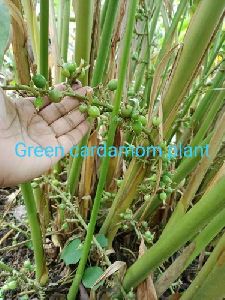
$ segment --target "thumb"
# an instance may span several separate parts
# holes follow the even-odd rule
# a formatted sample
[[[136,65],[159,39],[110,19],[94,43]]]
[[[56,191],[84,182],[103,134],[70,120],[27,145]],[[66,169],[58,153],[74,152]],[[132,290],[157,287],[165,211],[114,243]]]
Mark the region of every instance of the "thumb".
[[[6,129],[10,126],[13,119],[15,118],[16,114],[16,109],[14,104],[9,97],[7,97],[4,91],[0,87],[0,128],[2,129]]]

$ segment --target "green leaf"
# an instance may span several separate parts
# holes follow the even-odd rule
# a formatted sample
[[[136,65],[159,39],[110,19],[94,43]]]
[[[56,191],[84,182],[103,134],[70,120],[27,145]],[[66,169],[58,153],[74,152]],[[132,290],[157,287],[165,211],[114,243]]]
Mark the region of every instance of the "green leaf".
[[[93,288],[93,285],[95,289],[99,287],[99,286],[103,284],[103,281],[99,282],[98,284],[94,286],[95,282],[101,277],[104,272],[100,267],[94,266],[96,267],[90,267],[85,270],[83,277],[82,282],[85,288]]]
[[[0,0],[0,68],[1,68],[3,61],[4,54],[7,43],[9,38],[10,26],[10,16],[8,8],[5,4],[3,0]]]
[[[63,260],[66,265],[75,264],[80,260],[82,254],[82,250],[83,244],[82,244],[80,239],[76,239],[72,241],[65,246],[61,254],[60,258],[63,259]]]
[[[108,245],[108,240],[105,236],[104,234],[97,234],[95,237],[97,241],[100,245],[102,248],[106,248]]]

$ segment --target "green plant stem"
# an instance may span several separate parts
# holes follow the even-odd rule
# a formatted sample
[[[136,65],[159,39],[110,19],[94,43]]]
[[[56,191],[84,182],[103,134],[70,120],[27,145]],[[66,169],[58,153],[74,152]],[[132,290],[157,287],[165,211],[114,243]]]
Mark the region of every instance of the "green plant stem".
[[[38,281],[42,284],[46,283],[48,279],[48,273],[46,265],[43,246],[42,239],[41,229],[38,217],[33,193],[32,188],[30,183],[21,184],[21,189],[25,203],[26,208],[29,222],[31,230],[31,237],[34,249],[34,253],[36,269],[36,277]],[[41,0],[40,3],[40,73],[48,80],[48,35],[49,13],[49,0]]]
[[[201,270],[193,281],[189,287],[180,298],[182,300],[195,300],[202,299],[206,300],[217,299],[223,299],[225,294],[224,275],[225,277],[225,259],[224,261],[225,253],[224,251],[225,247],[225,234],[223,234],[216,246],[214,250]]]
[[[34,250],[34,254],[36,271],[36,277],[37,281],[41,284],[45,284],[47,282],[48,278],[48,273],[45,260],[44,249],[43,251],[42,235],[39,221],[34,197],[32,189],[30,183],[23,183],[25,184],[21,184],[21,190],[26,208],[27,214],[28,219],[31,231],[31,237]]]
[[[61,45],[62,39],[63,22],[63,17],[64,5],[64,1],[58,1],[58,5],[57,14],[58,14],[57,19],[57,27],[58,37],[59,45]]]
[[[21,85],[9,86],[11,85],[1,86],[0,84],[0,88],[1,88],[4,90],[23,91],[27,91],[33,93],[34,93],[34,89],[27,85]],[[63,93],[63,97],[68,96],[76,98],[81,101],[88,101],[88,98],[73,91],[66,91],[64,92]],[[96,98],[94,100],[93,98],[92,104],[100,107],[104,107],[107,111],[111,112],[113,110],[113,106],[107,103],[104,103]],[[148,135],[150,134],[149,130],[147,128],[143,128],[143,131]],[[44,93],[45,91],[43,90],[40,92]],[[47,95],[47,91],[45,94]],[[37,90],[36,93],[38,94]],[[122,117],[121,113],[120,116]]]
[[[27,212],[28,219],[31,230],[31,235],[32,241],[34,248],[34,253],[36,269],[36,277],[37,281],[41,284],[45,284],[48,279],[48,273],[45,261],[41,231],[39,220],[37,214],[34,197],[30,182],[21,184],[21,189],[23,196]],[[14,56],[17,57],[16,61],[18,70],[23,70],[23,72],[18,72],[18,77],[19,82],[28,85],[30,81],[30,77],[29,66],[28,68],[28,72],[24,72],[25,68],[24,69],[25,62],[20,54],[21,53],[25,54],[24,48],[20,44],[22,40],[18,43],[16,48],[15,46]],[[44,65],[43,59],[41,64]],[[17,5],[21,2],[16,2]],[[47,34],[48,32],[48,27],[47,29]],[[48,38],[48,33],[47,35],[47,40]],[[45,3],[48,1],[44,1]],[[20,9],[20,7],[17,8]],[[43,14],[43,8],[42,11]],[[48,21],[48,15],[47,18]],[[43,20],[43,15],[42,18]]]
[[[218,72],[213,81],[212,87],[207,91],[197,107],[191,119],[191,123],[190,126],[193,130],[193,128],[198,128],[199,124],[206,113],[213,102],[212,99],[217,97],[219,93],[218,91],[214,90],[215,89],[221,87],[222,87],[223,82],[225,77],[225,73],[223,70],[224,66],[225,67],[224,63],[222,63]],[[185,117],[185,116],[188,112],[191,105],[198,96],[199,96],[201,88],[204,87],[204,83],[207,77],[203,77],[187,99],[186,99],[184,107],[182,110],[181,114],[178,115],[177,119],[181,119]],[[177,131],[179,127],[179,122],[176,126],[170,129],[168,135],[171,139]],[[208,67],[207,76],[209,76],[208,72],[209,72],[210,68],[212,65],[213,61],[210,61],[210,62],[207,67]]]
[[[111,117],[108,134],[108,138],[106,144],[106,150],[113,144],[118,121],[118,114],[120,107],[120,101],[121,103],[123,89],[126,77],[126,67],[129,59],[130,49],[135,18],[136,7],[138,2],[137,0],[132,0],[129,4],[128,15],[128,19],[125,33],[124,38],[123,48],[121,57],[119,73],[118,78],[118,87],[115,96],[113,110],[111,114]],[[87,234],[85,239],[82,256],[78,266],[77,271],[68,295],[68,300],[72,300],[76,298],[79,287],[84,271],[90,249],[98,213],[100,207],[100,203],[102,195],[106,180],[108,169],[110,157],[106,156],[103,160],[101,165],[100,176],[95,198],[94,203],[91,214],[90,222],[88,226]]]
[[[102,80],[104,70],[107,59],[108,51],[109,53],[111,39],[115,21],[116,17],[117,7],[118,9],[119,0],[109,0],[109,8],[104,25],[103,30],[101,37],[100,45],[96,62],[92,79],[91,86],[97,86]],[[80,173],[83,159],[80,154],[79,156],[73,159],[72,162],[68,178],[68,182],[67,187],[70,192],[72,196],[76,193],[79,181]],[[86,145],[88,141],[89,134],[88,133],[79,145],[79,149]],[[77,61],[81,58],[77,56],[76,61]]]
[[[149,25],[149,20],[147,20],[148,39],[148,46],[143,58],[145,62],[146,61],[150,61],[151,51],[152,40],[154,36],[154,34],[159,16],[160,11],[162,3],[162,0],[158,0],[156,3],[156,5],[154,13],[152,20],[151,25]],[[144,72],[147,66],[145,63],[143,63],[139,66],[138,71],[136,77],[135,85],[134,88],[136,94],[139,90],[141,86],[141,84],[143,80]]]
[[[78,211],[70,201],[61,190],[57,187],[51,184],[53,183],[49,182],[54,190],[60,195],[65,202],[66,204],[69,208],[75,215],[77,219],[85,230],[86,232],[88,228],[88,227],[86,223],[79,213]],[[104,253],[104,257],[107,264],[110,265],[111,265],[110,261],[105,251],[98,242],[96,238],[94,237],[93,236],[93,241],[101,253]]]
[[[201,158],[200,151],[198,151],[197,155],[190,158],[186,158],[182,160],[182,161],[176,170],[172,178],[173,184],[172,182],[172,187],[175,189],[195,168],[199,162]],[[151,204],[143,217],[145,219],[146,219],[155,212],[155,211],[162,203],[162,202],[159,198],[156,194],[152,200]],[[138,220],[145,210],[147,205],[148,205],[148,202],[145,202],[138,210],[135,215],[135,219]],[[209,144],[212,134],[209,134],[205,140],[199,145],[203,147]]]
[[[212,220],[204,229],[203,231],[199,233],[192,243],[196,244],[195,245],[194,251],[187,261],[184,267],[186,269],[194,260],[204,249],[217,235],[225,226],[225,209],[222,209]]]
[[[48,81],[48,36],[49,16],[49,0],[40,0],[40,47],[40,72]]]
[[[107,57],[109,52],[112,35],[116,18],[117,10],[118,10],[119,0],[109,0],[108,7],[102,32],[100,42],[100,46],[98,50],[98,54],[91,84],[94,87],[101,83],[105,67],[107,61]]]
[[[170,27],[170,23],[169,19],[165,6],[164,2],[161,8],[161,12],[163,20],[163,23],[165,28],[165,32],[168,32]]]
[[[173,181],[174,186],[176,186],[193,171],[197,165],[201,158],[200,153],[201,152],[197,152],[200,154],[195,156],[189,159],[186,158],[182,160],[175,172],[172,179]],[[205,140],[199,145],[203,147],[207,145],[208,145],[212,137],[212,133],[205,138]]]
[[[64,62],[67,62],[67,57],[69,38],[69,31],[70,13],[70,0],[64,0],[63,15],[62,35],[61,53],[61,57],[62,57]]]
[[[76,192],[78,188],[79,180],[83,158],[80,154],[80,149],[81,151],[82,146],[87,145],[89,134],[86,134],[86,135],[82,140],[78,146],[79,156],[73,159],[72,162],[69,174],[68,176],[66,189],[70,194],[71,196],[75,195]]]
[[[206,0],[200,2],[192,19],[184,40],[183,45],[176,69],[166,94],[163,100],[164,133],[166,137],[175,118],[181,103],[196,75],[199,67],[207,51],[206,51],[209,46],[211,40],[216,33],[222,20],[222,16],[225,8],[225,3],[220,1],[216,2],[210,0]],[[207,23],[207,28],[203,25]]]
[[[104,3],[103,7],[102,8],[100,20],[100,26],[102,30],[103,28],[106,16],[107,11],[108,9],[108,5],[110,0],[105,0]]]
[[[15,270],[1,261],[0,262],[0,268],[3,272],[4,271],[12,273],[12,272]]]
[[[197,236],[182,252],[182,253],[173,263],[162,275],[159,279],[155,284],[156,289],[157,291],[157,295],[160,296],[164,293],[181,274],[194,260],[205,248],[217,235],[225,226],[225,209],[224,209],[216,215],[213,219]],[[176,270],[174,273],[174,267],[178,265],[178,260],[183,263],[179,264],[180,268],[176,268]],[[190,251],[187,249],[192,249]],[[187,256],[187,251],[189,252]]]
[[[94,1],[90,0],[76,0],[75,7],[76,29],[75,53],[75,60],[78,66],[79,64],[80,66],[81,59],[84,59],[86,65],[90,64],[89,63],[90,58],[91,42],[92,27],[93,19],[93,7]],[[85,72],[85,76],[81,80],[82,84],[84,85],[88,85],[89,83],[88,76],[88,72]]]
[[[173,19],[172,22],[171,26],[169,28],[168,32],[166,32],[165,38],[164,38],[162,47],[158,56],[157,60],[157,64],[159,64],[168,49],[172,39],[173,39],[174,34],[177,29],[177,27],[181,17],[184,13],[187,6],[187,1],[185,0],[181,0],[178,7]]]
[[[52,62],[52,66],[54,69],[54,74],[51,74],[54,79],[54,83],[56,84],[60,82],[60,74],[61,70],[60,65],[61,61],[59,45],[58,34],[57,26],[56,21],[56,16],[55,9],[54,0],[49,0],[49,26],[50,30],[51,46]]]
[[[175,49],[173,43],[175,32],[176,34],[177,27],[181,17],[184,13],[185,9],[187,5],[187,1],[185,0],[181,0],[178,7],[169,29],[164,38],[162,47],[157,58],[153,80],[151,90],[151,92],[149,92],[149,96],[146,101],[149,105],[148,106],[148,122],[150,126],[151,124],[152,116],[154,104],[158,96],[162,93],[161,89],[165,82],[168,70],[170,66],[171,55],[167,55],[170,53],[173,53],[174,49]],[[158,78],[161,78],[161,85],[159,82]]]
[[[94,2],[90,0],[77,0],[75,4],[76,28],[75,53],[75,60],[78,66],[80,63],[83,58],[85,62],[88,66],[90,60],[91,40],[92,29],[93,19]],[[71,160],[71,167],[69,170],[67,188],[72,192],[71,197],[75,194],[78,186],[83,159],[80,155],[72,159]],[[87,134],[78,145],[79,149],[86,145],[90,134]],[[89,85],[88,72],[85,72],[85,76],[80,79],[83,85]]]
[[[31,86],[25,85],[17,85],[13,86],[8,85],[4,86],[0,86],[3,90],[26,91],[30,92],[31,94],[35,95],[39,93],[36,89],[29,87]],[[75,92],[70,91],[66,91],[62,93],[64,94],[62,95],[67,96],[78,98],[77,99],[83,101],[88,100],[87,97],[81,95]],[[95,105],[96,105],[104,107],[111,111],[113,107],[105,103],[103,103],[95,99],[93,101],[94,106]],[[48,91],[44,90],[41,90],[42,93],[46,95],[48,94]]]
[[[215,118],[217,113],[220,109],[223,103],[224,103],[225,95],[225,91],[222,90],[219,94],[214,100],[214,101],[209,110],[208,112],[207,110],[206,116],[203,121],[199,130],[194,137],[191,143],[191,145],[192,147],[197,145],[202,142],[202,141],[213,122]]]
[[[110,246],[114,238],[120,225],[121,218],[119,213],[123,213],[130,205],[134,199],[137,195],[137,189],[139,185],[142,181],[146,172],[146,168],[144,167],[142,162],[133,159],[130,164],[123,181],[121,186],[110,208],[106,218],[101,228],[100,233],[101,233],[107,236]]]
[[[215,102],[211,100],[214,98],[218,98],[217,97],[219,93],[216,89],[222,87],[223,81],[224,83],[225,74],[224,70],[225,66],[225,62],[223,62],[220,67],[218,72],[213,81],[211,88],[207,91],[205,95],[197,107],[195,112],[194,113],[191,121],[191,125],[195,127],[198,126],[199,121],[202,120],[203,117],[206,112],[209,108],[212,103],[214,103]]]
[[[64,62],[67,62],[67,58],[69,39],[69,32],[70,14],[70,0],[64,0],[63,20],[62,36],[61,47],[61,56]],[[61,73],[61,81],[64,81],[65,79],[65,78]]]
[[[217,37],[217,44],[216,42],[213,50],[213,53],[209,56],[209,60],[207,66],[207,67],[204,71],[204,75],[209,75],[210,69],[213,64],[215,60],[217,55],[218,55],[219,51],[223,45],[225,38],[225,33],[223,30],[221,34],[221,31],[218,32],[219,37]]]
[[[125,276],[123,283],[124,289],[128,292],[132,287],[134,288],[141,282],[156,268],[172,255],[176,251],[189,240],[193,238],[194,234],[206,225],[225,205],[225,187],[224,183],[225,177],[223,176],[213,188],[208,193],[204,195],[198,203],[190,210],[187,213],[183,218],[179,225],[174,228],[173,232],[171,232],[161,240],[161,239],[148,250],[146,251],[144,255],[137,260],[128,270]]]
[[[148,65],[146,63],[142,62],[141,64],[137,65],[136,70],[138,71],[136,71],[134,88],[134,92],[137,93],[140,89],[141,85],[143,81],[143,76],[144,78],[145,71]],[[144,50],[144,46],[141,50],[140,55],[141,55],[140,58],[141,61],[149,61],[150,57],[150,51],[149,47],[146,52],[145,50],[145,53],[143,53],[145,49]]]
[[[223,125],[225,121],[225,115],[223,115],[218,121],[214,130],[209,146],[210,151],[208,156],[203,157],[190,178],[186,189],[178,203],[163,232],[160,238],[164,236],[177,225],[183,216],[186,212],[200,185],[206,174],[208,169],[213,162],[221,146],[225,133],[225,128]]]

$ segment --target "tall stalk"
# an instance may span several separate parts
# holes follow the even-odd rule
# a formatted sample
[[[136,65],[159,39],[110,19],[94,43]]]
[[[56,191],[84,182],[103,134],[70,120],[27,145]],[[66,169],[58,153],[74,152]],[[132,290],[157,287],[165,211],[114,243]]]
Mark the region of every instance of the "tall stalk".
[[[23,197],[27,213],[27,215],[31,232],[31,236],[32,242],[34,249],[34,253],[36,272],[36,277],[37,281],[41,284],[45,284],[48,279],[48,273],[45,260],[40,223],[38,218],[36,206],[34,197],[31,185],[32,184],[28,182],[21,184],[21,190]],[[28,58],[26,52],[23,47],[24,47],[23,38],[21,37],[21,33],[17,23],[14,23],[15,27],[13,27],[14,33],[16,37],[13,41],[17,44],[14,49],[14,53],[15,57],[17,70],[21,70],[18,73],[18,80],[20,83],[29,84],[30,78]],[[20,3],[16,1],[15,3],[19,9],[18,11],[21,11]],[[19,43],[17,43],[17,39],[20,39]],[[48,26],[47,31],[48,33]],[[21,18],[22,21],[22,15]]]
[[[222,16],[225,8],[225,3],[221,1],[206,0],[200,2],[192,19],[184,40],[182,49],[175,72],[168,89],[163,100],[164,132],[165,136],[170,129],[170,128],[176,116],[176,114],[190,85],[195,77],[208,47],[222,20]],[[203,25],[203,24],[207,24],[207,28]]]
[[[57,16],[57,25],[58,37],[59,45],[61,45],[62,39],[63,22],[63,17],[64,5],[64,1],[58,1]],[[60,47],[61,49],[61,46]]]
[[[100,48],[99,46],[98,54],[91,84],[94,87],[101,83],[105,67],[107,60],[107,56],[109,52],[110,44],[116,18],[116,15],[119,3],[119,0],[109,0],[108,7],[102,32],[100,42]]]
[[[162,46],[159,52],[156,63],[156,70],[155,70],[151,89],[151,93],[149,90],[149,98],[148,96],[146,103],[150,102],[148,110],[148,117],[149,125],[151,125],[152,117],[152,112],[155,101],[161,89],[160,85],[161,79],[159,82],[159,78],[163,78],[163,74],[166,73],[167,66],[172,55],[168,55],[173,47],[173,43],[175,32],[176,34],[177,27],[182,15],[184,14],[186,6],[187,6],[187,1],[185,0],[181,0],[178,7],[171,24],[168,31],[165,35]],[[154,38],[153,37],[153,33],[155,33],[151,31],[150,34],[150,39]],[[149,71],[151,72],[151,70],[149,67]],[[150,61],[149,59],[149,63],[150,65]]]
[[[177,30],[178,22],[179,22],[181,17],[184,13],[187,6],[187,1],[185,0],[181,0],[178,7],[176,12],[173,18],[171,26],[169,28],[168,32],[166,32],[165,38],[164,38],[162,47],[161,48],[159,54],[157,58],[157,64],[159,64],[163,57],[169,49],[168,49],[171,44],[171,40],[172,40],[176,30]]]
[[[75,195],[78,188],[79,181],[83,158],[81,155],[78,155],[78,156],[72,159],[71,167],[70,168],[68,177],[67,181],[67,185],[66,188],[72,197],[73,196]],[[82,139],[77,148],[78,148],[77,150],[80,154],[81,147],[87,145],[89,134],[85,134],[87,135]]]
[[[70,0],[65,0],[64,3],[63,19],[62,34],[62,40],[60,45],[61,47],[61,56],[64,62],[67,62],[68,47],[69,41],[69,33],[70,15]],[[65,77],[61,74],[61,81],[64,81]]]
[[[92,25],[93,21],[93,5],[94,1],[90,0],[76,0],[75,3],[75,7],[76,29],[75,52],[75,58],[77,65],[79,65],[82,58],[85,62],[88,66],[90,58],[91,42]],[[88,77],[88,72],[86,72],[84,78],[80,78],[83,85],[88,85],[89,82]]]
[[[129,4],[127,25],[126,28],[120,63],[120,67],[118,77],[118,85],[115,96],[113,110],[111,114],[109,127],[108,134],[108,138],[106,144],[106,150],[113,144],[118,121],[118,115],[120,107],[124,85],[126,77],[126,68],[129,58],[131,42],[135,19],[136,5],[137,7],[138,0],[132,0]],[[105,156],[102,162],[99,181],[97,188],[95,199],[91,214],[90,222],[88,226],[87,234],[85,240],[81,259],[78,266],[77,271],[68,295],[68,300],[72,300],[76,298],[80,282],[82,278],[87,260],[90,249],[94,231],[97,219],[98,212],[100,207],[100,203],[107,176],[110,157],[109,156]]]
[[[184,293],[181,297],[180,300],[194,300],[203,299],[207,300],[216,299],[223,299],[225,294],[224,275],[225,277],[225,265],[224,261],[225,253],[224,251],[225,247],[225,234],[223,234],[218,243],[205,264],[201,270],[193,281],[188,289]]]
[[[117,194],[112,206],[110,207],[109,212],[103,224],[100,232],[106,234],[109,239],[110,243],[111,243],[117,231],[119,226],[117,225],[120,219],[119,214],[125,211],[131,204],[134,199],[136,194],[136,190],[140,182],[143,178],[145,173],[142,165],[138,163],[139,162],[134,163],[133,159],[129,166],[129,167],[125,175],[124,181]],[[148,38],[148,42],[150,42],[154,33],[156,21],[157,21],[158,15],[157,10],[153,21],[153,25],[149,30]],[[181,9],[179,10],[179,14],[177,15],[176,22],[178,22],[181,14],[183,11],[184,0]],[[134,171],[141,176],[135,181],[131,174],[133,174]],[[159,9],[161,2],[157,3],[157,9]],[[175,29],[171,29],[171,34],[172,34]],[[139,74],[137,77],[137,83],[139,80]],[[173,28],[177,28],[173,24]]]
[[[91,40],[92,29],[93,19],[93,9],[94,11],[93,1],[89,0],[76,0],[74,6],[75,4],[76,28],[75,53],[75,60],[78,66],[83,58],[85,62],[88,66],[90,60]],[[72,159],[71,167],[69,171],[68,179],[67,184],[67,189],[70,193],[73,196],[77,190],[78,185],[80,176],[83,159],[81,155],[79,155]],[[88,72],[86,72],[84,77],[80,79],[83,85],[89,85]],[[89,134],[86,135],[79,144],[79,149],[86,145],[88,140]]]
[[[150,26],[148,23],[150,22],[147,18],[147,30],[149,31],[148,34],[148,46],[143,60],[146,61],[150,61],[151,49],[152,42],[157,23],[159,16],[160,11],[162,4],[162,0],[158,0],[156,3],[156,7],[154,9],[154,14]],[[136,77],[135,86],[134,88],[135,92],[138,92],[141,86],[141,82],[142,83],[145,71],[146,65],[147,64],[143,63],[139,66],[137,75]]]
[[[34,253],[36,269],[36,277],[38,281],[42,284],[46,283],[48,279],[48,273],[45,258],[43,246],[41,229],[39,219],[38,219],[34,196],[30,183],[21,184],[21,188],[27,210],[28,218],[31,230],[31,235],[32,241],[34,248]],[[48,81],[48,35],[49,13],[49,0],[41,0],[40,3],[40,68],[40,72]]]
[[[225,226],[225,208],[216,215],[213,219],[196,237],[182,252],[182,253],[172,264],[160,277],[155,284],[156,289],[157,291],[157,295],[160,296],[172,285],[181,274],[194,260],[218,234]],[[179,267],[176,267],[174,272],[174,267],[179,265]],[[180,262],[182,261],[182,263],[177,263]]]
[[[225,91],[223,90],[222,90],[217,97],[215,97],[213,102],[209,110],[205,112],[206,115],[203,121],[199,130],[194,137],[191,143],[192,146],[195,146],[202,142],[202,141],[210,127],[213,123],[217,113],[221,108],[223,104],[225,96]]]
[[[204,97],[199,104],[194,113],[191,121],[191,125],[196,127],[201,119],[203,119],[204,113],[206,113],[206,112],[212,103],[214,103],[215,102],[211,100],[214,98],[218,98],[217,97],[219,93],[220,92],[215,89],[222,87],[222,85],[224,81],[225,76],[224,71],[223,71],[225,67],[225,63],[223,62],[220,67],[218,72],[213,81],[211,89],[207,92],[206,93]]]
[[[48,80],[48,36],[49,18],[49,0],[40,0],[40,73]]]
[[[193,173],[189,181],[185,191],[183,195],[179,201],[160,238],[163,238],[168,232],[170,230],[172,231],[174,226],[178,224],[186,212],[200,185],[208,169],[214,160],[221,146],[225,133],[225,129],[223,125],[225,121],[225,113],[219,120],[213,133],[212,138],[209,145],[209,156],[204,156]]]
[[[49,32],[51,40],[52,48],[52,55],[54,71],[54,76],[53,74],[54,79],[54,83],[59,83],[60,81],[60,74],[61,70],[60,65],[61,61],[59,45],[57,25],[56,24],[56,17],[54,4],[54,0],[49,0],[49,27],[50,31]]]
[[[223,61],[220,67],[218,72],[213,81],[212,86],[205,94],[198,105],[191,119],[191,128],[195,128],[195,129],[199,127],[199,123],[202,124],[201,120],[203,119],[205,113],[206,117],[207,117],[209,107],[213,105],[214,101],[212,101],[213,98],[217,98],[219,91],[215,89],[222,87],[223,82],[225,77],[225,75],[223,71],[225,65]],[[191,106],[195,100],[199,95],[200,90],[204,87],[204,83],[207,77],[203,77],[195,88],[185,102],[185,104],[181,114],[178,115],[177,118],[184,118],[185,116],[188,112]],[[179,125],[177,123],[177,125],[170,129],[168,135],[171,139],[172,138],[178,129]],[[209,76],[209,73],[214,61],[215,60],[210,60],[210,61],[207,66],[206,74]],[[217,49],[217,54],[219,50],[221,46]],[[190,128],[188,131],[189,131],[190,134]]]
[[[102,30],[104,25],[105,20],[108,7],[109,1],[110,0],[105,0],[104,3],[104,4],[102,8],[100,20],[100,26]]]
[[[35,201],[32,188],[30,183],[23,183],[25,184],[21,184],[21,190],[26,208],[28,220],[30,226],[31,234],[31,238],[34,251],[35,267],[36,272],[35,273],[37,281],[42,285],[43,285],[47,282],[48,278],[48,272],[45,260],[45,258],[43,246],[41,229],[39,220]]]
[[[101,37],[100,45],[92,79],[91,86],[96,86],[101,83],[103,76],[104,70],[107,60],[107,56],[109,52],[111,39],[113,31],[119,0],[109,0],[109,9],[107,13]],[[79,156],[73,159],[68,179],[67,188],[71,195],[74,195],[77,189],[80,175],[81,167],[83,159],[80,154]],[[87,145],[88,134],[80,144],[80,149],[83,145]],[[75,59],[79,61],[79,58]]]

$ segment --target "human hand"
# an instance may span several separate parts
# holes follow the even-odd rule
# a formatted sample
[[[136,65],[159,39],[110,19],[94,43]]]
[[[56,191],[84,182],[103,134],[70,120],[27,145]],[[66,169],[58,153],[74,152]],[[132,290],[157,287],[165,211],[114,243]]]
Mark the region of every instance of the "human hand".
[[[61,156],[46,157],[48,156],[38,157],[33,155],[22,157],[16,156],[15,148],[18,143],[23,143],[27,146],[35,147],[40,146],[44,148],[61,146],[64,150],[64,153],[67,154],[72,146],[77,145],[87,132],[89,127],[84,115],[79,112],[79,100],[72,97],[66,97],[59,103],[52,103],[46,98],[43,106],[38,112],[33,104],[34,98],[22,98],[13,100],[6,96],[0,87],[0,178],[0,186],[10,186],[25,182],[39,176],[52,168],[55,163],[60,160]],[[73,87],[77,94],[85,95],[87,88],[82,88],[78,83]],[[61,90],[64,88],[63,85],[56,87]]]

